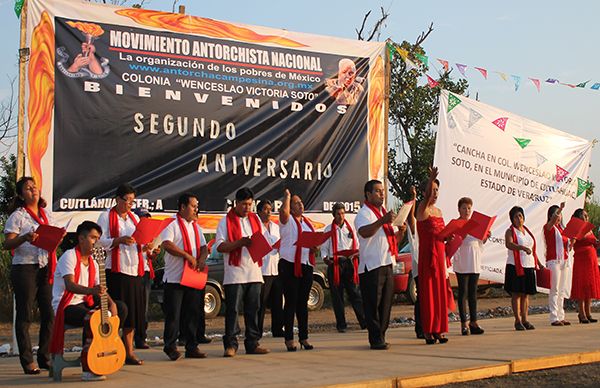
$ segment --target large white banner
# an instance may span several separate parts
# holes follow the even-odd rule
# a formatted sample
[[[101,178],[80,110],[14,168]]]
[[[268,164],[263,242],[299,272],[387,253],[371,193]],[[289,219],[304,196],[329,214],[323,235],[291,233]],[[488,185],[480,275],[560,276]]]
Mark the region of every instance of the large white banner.
[[[507,251],[505,247],[504,234],[510,224],[508,212],[516,204],[525,210],[525,224],[536,236],[538,257],[544,263],[545,247],[542,230],[547,218],[547,211],[550,206],[564,201],[566,205],[563,215],[565,224],[577,208],[583,207],[588,180],[588,173],[592,142],[555,129],[517,115],[447,91],[441,91],[440,106],[434,163],[439,168],[440,192],[438,203],[446,222],[458,217],[458,200],[462,197],[469,197],[474,201],[473,209],[484,214],[498,217],[492,229],[492,236],[484,247],[481,278],[503,283]]]

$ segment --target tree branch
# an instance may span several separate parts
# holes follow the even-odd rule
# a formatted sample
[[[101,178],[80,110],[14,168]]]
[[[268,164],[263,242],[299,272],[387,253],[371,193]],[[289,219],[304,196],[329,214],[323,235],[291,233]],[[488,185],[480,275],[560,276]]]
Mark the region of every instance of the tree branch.
[[[387,18],[389,16],[381,6],[381,8],[382,15],[380,18],[376,23],[370,35],[370,36],[365,40],[370,41],[374,38],[375,34],[378,34],[384,22]]]
[[[419,46],[424,42],[431,32],[433,32],[433,22],[431,22],[426,32],[422,32],[417,38],[416,43],[415,41],[414,47]]]
[[[360,40],[364,40],[364,38],[362,36],[366,22],[371,12],[372,11],[368,11],[365,15],[363,19],[362,24],[360,30],[356,29],[357,35],[357,39]]]

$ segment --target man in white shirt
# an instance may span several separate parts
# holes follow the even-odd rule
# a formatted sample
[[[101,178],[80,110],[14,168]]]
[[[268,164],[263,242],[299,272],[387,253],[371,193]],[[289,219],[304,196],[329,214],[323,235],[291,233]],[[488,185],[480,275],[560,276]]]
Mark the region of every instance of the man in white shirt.
[[[328,265],[327,273],[333,308],[336,320],[336,327],[338,331],[344,333],[347,329],[347,323],[345,318],[344,301],[344,289],[347,294],[361,328],[362,329],[366,328],[362,300],[358,283],[358,274],[354,265],[358,263],[358,251],[354,254],[343,256],[337,256],[337,252],[354,250],[358,249],[357,236],[349,223],[345,220],[345,209],[343,203],[335,203],[332,209],[333,223],[325,227],[324,232],[330,232],[334,227],[336,235],[328,239],[321,247],[321,255],[324,261]]]
[[[78,244],[75,248],[65,251],[58,262],[54,277],[52,305],[57,317],[52,340],[52,353],[61,353],[64,346],[64,324],[76,327],[83,327],[85,318],[89,312],[99,306],[100,297],[108,292],[106,286],[100,284],[99,267],[92,258],[92,253],[94,246],[102,234],[102,230],[98,224],[90,221],[85,221],[78,226],[76,233]],[[114,302],[108,294],[108,307],[111,315],[118,315],[122,323],[128,313],[125,304],[119,301]],[[83,372],[81,380],[88,381],[106,380],[106,376],[96,375],[86,369],[86,364],[82,363]],[[84,333],[83,344],[86,340]],[[89,279],[92,274],[94,279]]]
[[[174,221],[169,224],[161,233],[162,248],[166,251],[164,258],[165,263],[163,280],[164,284],[164,306],[165,312],[164,345],[163,350],[172,361],[178,360],[182,355],[177,349],[176,345],[180,324],[180,318],[184,320],[183,327],[185,331],[183,335],[186,341],[185,346],[185,358],[206,358],[206,353],[199,351],[196,334],[199,316],[199,310],[205,306],[199,290],[180,284],[186,263],[198,270],[203,270],[208,253],[206,242],[200,226],[196,223],[198,208],[198,198],[192,193],[183,193],[178,200],[178,212]],[[187,310],[185,314],[181,314],[183,309]]]
[[[363,206],[359,211],[355,220],[355,226],[359,236],[359,252],[360,262],[359,267],[360,285],[366,321],[369,334],[369,341],[371,349],[378,350],[387,350],[390,345],[385,340],[385,334],[389,323],[394,290],[392,267],[398,251],[397,241],[402,240],[407,225],[402,226],[398,232],[394,232],[391,223],[396,215],[391,211],[387,213],[384,207],[385,191],[383,184],[377,180],[369,180],[364,187],[365,201]]]
[[[274,249],[263,258],[262,272],[264,283],[261,289],[261,306],[259,312],[259,332],[263,334],[265,312],[268,304],[271,314],[271,331],[273,337],[284,337],[284,332],[283,327],[284,323],[283,312],[283,290],[281,280],[278,275],[278,265],[280,258],[278,248]],[[279,226],[270,220],[272,208],[272,202],[268,200],[261,200],[257,206],[257,213],[263,224],[265,237],[271,246],[277,243],[280,239],[280,235]]]
[[[223,253],[224,267],[224,281],[226,310],[225,325],[225,333],[223,337],[224,351],[224,357],[234,357],[238,348],[237,337],[241,332],[238,322],[238,316],[243,306],[245,329],[244,345],[247,354],[265,354],[270,351],[258,345],[261,334],[258,327],[258,316],[260,305],[260,294],[263,281],[261,267],[259,263],[254,262],[248,250],[251,243],[251,236],[255,233],[263,233],[262,224],[258,216],[250,211],[253,203],[254,194],[249,188],[243,187],[236,192],[235,205],[218,224],[215,244],[217,251]]]

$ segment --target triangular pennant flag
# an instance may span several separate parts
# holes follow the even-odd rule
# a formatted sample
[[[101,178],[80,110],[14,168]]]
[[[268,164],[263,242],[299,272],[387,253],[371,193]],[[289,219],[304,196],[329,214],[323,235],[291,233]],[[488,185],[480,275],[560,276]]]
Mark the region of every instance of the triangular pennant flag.
[[[540,153],[536,152],[536,157],[537,167],[539,167],[547,161],[547,158],[546,158],[542,155]]]
[[[575,88],[576,86],[575,84],[563,83],[559,83],[562,85],[567,86],[571,88]]]
[[[483,77],[487,80],[487,70],[485,68],[475,67],[475,69],[476,69],[481,73]]]
[[[522,149],[526,148],[527,146],[531,141],[531,139],[519,138],[514,137],[514,138],[519,145]]]
[[[24,0],[16,0],[14,6],[14,10],[16,14],[17,18],[21,18],[20,17],[24,4]]]
[[[520,85],[521,77],[516,75],[511,75],[511,76],[514,81],[515,92],[518,91]]]
[[[456,66],[459,71],[463,76],[464,77],[466,77],[465,70],[466,72],[467,65],[456,63]]]
[[[437,61],[441,64],[442,64],[443,67],[446,73],[449,69],[449,65],[448,61],[441,59],[437,59]]]
[[[508,78],[507,74],[502,72],[496,71],[494,72],[496,73],[505,81],[509,80],[508,79]]]
[[[408,51],[397,46],[395,46],[395,48],[398,53],[404,60],[408,59]]]
[[[448,102],[448,106],[447,113],[448,113],[459,104],[462,102],[460,99],[451,93],[449,93]]]
[[[504,131],[507,123],[508,118],[506,117],[501,117],[491,122],[499,128]]]
[[[439,83],[428,75],[427,74],[427,78],[429,87],[433,88],[437,86],[438,86]]]
[[[448,115],[448,124],[449,128],[453,129],[456,128],[456,123],[452,115]]]
[[[600,83],[595,83],[595,84],[591,86],[591,89],[595,90],[599,90],[600,88]]]
[[[568,171],[557,165],[556,166],[556,181],[559,182],[566,178],[569,173]]]
[[[386,45],[387,47],[389,58],[389,60],[392,61],[393,59],[394,54],[395,50],[394,46],[390,43],[388,41]]]
[[[590,80],[587,81],[583,82],[582,82],[576,85],[576,87],[581,88],[585,88],[588,82],[590,82]]]
[[[423,63],[426,68],[428,65],[428,57],[424,55],[417,53],[415,53],[415,57],[422,63]]]
[[[549,83],[555,84],[560,82],[557,79],[549,78],[544,82]]]
[[[473,109],[470,109],[468,124],[468,128],[471,128],[478,120],[482,118],[482,115]]]
[[[578,177],[578,180],[577,197],[581,195],[583,193],[587,191],[587,190],[591,185],[589,181],[586,181]]]
[[[540,81],[539,79],[529,78],[535,86],[539,94],[541,87]]]

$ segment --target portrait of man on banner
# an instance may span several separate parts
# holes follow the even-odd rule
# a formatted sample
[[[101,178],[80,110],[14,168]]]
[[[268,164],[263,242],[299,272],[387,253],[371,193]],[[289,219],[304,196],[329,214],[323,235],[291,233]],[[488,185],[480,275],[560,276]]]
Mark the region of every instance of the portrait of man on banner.
[[[337,103],[341,105],[353,105],[357,103],[364,89],[362,85],[364,78],[362,77],[357,77],[357,70],[354,61],[348,58],[344,58],[339,61],[337,78],[331,78],[326,80],[326,89],[330,95],[335,98]]]

